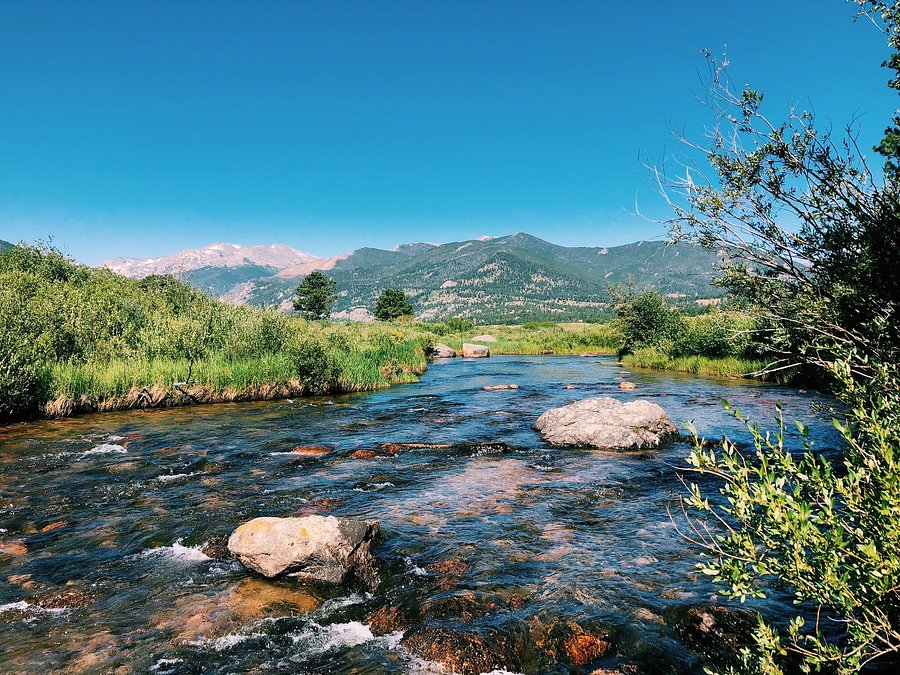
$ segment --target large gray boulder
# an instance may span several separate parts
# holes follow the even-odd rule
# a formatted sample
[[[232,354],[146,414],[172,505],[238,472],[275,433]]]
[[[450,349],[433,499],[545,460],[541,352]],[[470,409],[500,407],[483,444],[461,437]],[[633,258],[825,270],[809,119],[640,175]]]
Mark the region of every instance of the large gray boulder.
[[[282,574],[304,580],[338,584],[354,576],[370,587],[377,586],[378,576],[371,547],[379,532],[379,524],[330,516],[313,515],[293,518],[261,517],[242,524],[230,535],[227,548],[247,567],[267,577],[274,577]]]
[[[663,409],[656,404],[641,400],[626,403],[607,397],[585,399],[559,408],[551,409],[542,414],[534,424],[534,428],[541,432],[544,439],[553,445],[560,446],[590,447],[606,449],[633,449],[656,448],[671,437],[677,434],[677,429]]]
[[[462,344],[462,356],[466,358],[481,358],[490,356],[490,349],[484,345],[478,345],[467,343]]]
[[[456,351],[445,344],[441,343],[436,343],[431,349],[431,356],[435,358],[451,358],[456,357]]]

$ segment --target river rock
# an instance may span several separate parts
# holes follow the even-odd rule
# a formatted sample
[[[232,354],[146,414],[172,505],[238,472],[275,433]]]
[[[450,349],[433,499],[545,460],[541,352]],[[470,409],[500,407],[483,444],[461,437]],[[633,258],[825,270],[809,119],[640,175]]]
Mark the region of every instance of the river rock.
[[[438,358],[451,358],[456,357],[457,354],[455,350],[443,343],[436,343],[431,349],[431,356]]]
[[[753,633],[757,623],[754,614],[746,610],[718,605],[701,605],[675,607],[664,612],[665,621],[679,638],[686,643],[691,650],[715,664],[737,665],[737,656],[741,648],[753,643]]]
[[[462,347],[462,355],[466,358],[481,358],[490,356],[490,351],[488,347],[483,345],[477,345],[468,343],[464,343]]]
[[[493,335],[484,334],[486,335],[481,335],[473,337],[472,340],[473,342],[477,342],[494,343],[498,341]]]
[[[230,535],[227,548],[247,567],[267,577],[273,577],[283,574],[300,579],[334,584],[341,583],[353,575],[371,588],[378,585],[378,576],[371,547],[379,532],[379,524],[330,516],[312,515],[294,518],[260,517],[242,524]]]
[[[677,429],[663,409],[656,404],[641,400],[626,403],[607,397],[585,399],[559,408],[550,409],[540,416],[533,427],[541,432],[545,440],[557,446],[593,447],[607,449],[637,449],[658,447],[666,440],[677,433]]]

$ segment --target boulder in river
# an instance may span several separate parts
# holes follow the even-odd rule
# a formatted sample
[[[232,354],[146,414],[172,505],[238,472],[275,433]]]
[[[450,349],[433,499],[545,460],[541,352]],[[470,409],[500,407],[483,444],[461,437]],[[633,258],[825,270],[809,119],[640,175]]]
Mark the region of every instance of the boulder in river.
[[[430,356],[437,358],[453,358],[457,355],[455,350],[443,343],[437,343],[430,349]]]
[[[514,390],[519,389],[519,384],[501,384],[499,385],[490,385],[482,387],[486,391],[509,390]]]
[[[377,587],[378,575],[371,547],[379,532],[379,525],[376,521],[369,522],[329,516],[312,515],[294,518],[260,517],[242,524],[230,535],[227,548],[247,567],[267,577],[273,577],[283,574],[300,579],[335,584],[343,582],[352,576],[358,578],[371,588]]]
[[[533,427],[541,432],[545,440],[557,446],[591,447],[607,449],[638,449],[659,447],[665,440],[677,434],[677,429],[663,409],[656,404],[641,400],[626,403],[607,397],[585,399],[559,408],[550,409],[540,416]]]
[[[483,345],[477,345],[468,343],[464,343],[462,347],[462,356],[466,358],[481,358],[490,356],[490,351],[488,347]]]
[[[498,341],[494,336],[487,334],[473,337],[472,340],[473,342],[477,342],[494,343]]]

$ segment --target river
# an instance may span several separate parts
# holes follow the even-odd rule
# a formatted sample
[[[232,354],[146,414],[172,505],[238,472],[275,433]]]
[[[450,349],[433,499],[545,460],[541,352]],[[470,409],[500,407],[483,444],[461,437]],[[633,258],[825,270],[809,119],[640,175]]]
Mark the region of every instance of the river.
[[[666,372],[626,372],[612,357],[503,357],[435,362],[419,382],[368,394],[101,414],[12,426],[0,431],[0,669],[11,672],[285,672],[392,673],[437,671],[437,666],[400,646],[401,631],[375,636],[365,618],[386,602],[411,611],[410,634],[426,625],[489,635],[552,620],[604,627],[613,646],[593,667],[640,673],[697,673],[698,657],[665,620],[676,608],[717,600],[714,587],[694,571],[698,552],[677,533],[667,509],[685,492],[673,466],[681,464],[689,446],[679,441],[660,451],[628,455],[547,447],[530,425],[546,409],[588,396],[645,397],[663,406],[678,426],[692,420],[702,435],[748,440],[747,431],[721,408],[724,398],[767,426],[781,403],[786,418],[810,424],[816,447],[832,450],[839,441],[827,415],[816,410],[828,401],[815,393],[760,383],[689,377]],[[385,577],[379,590],[312,587],[259,579],[211,547],[249,518],[314,513],[380,520],[386,537],[378,549]],[[352,459],[351,453],[389,443],[455,444],[454,448],[422,448],[373,459]],[[519,670],[570,672],[566,663],[520,655]],[[790,600],[776,594],[751,606],[773,616],[787,612]],[[325,445],[334,450],[327,455],[305,457],[289,452],[298,445]],[[519,390],[483,391],[484,385],[518,383]],[[638,384],[634,391],[619,391],[622,377]]]

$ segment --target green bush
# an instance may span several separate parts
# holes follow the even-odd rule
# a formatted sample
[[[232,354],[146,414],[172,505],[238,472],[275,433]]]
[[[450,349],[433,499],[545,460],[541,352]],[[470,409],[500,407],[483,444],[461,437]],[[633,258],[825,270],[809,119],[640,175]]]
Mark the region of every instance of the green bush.
[[[680,313],[670,308],[660,292],[647,292],[620,306],[617,313],[623,327],[624,338],[621,353],[630,353],[642,348],[651,347],[667,352],[672,352],[676,341],[684,330],[684,321]]]

